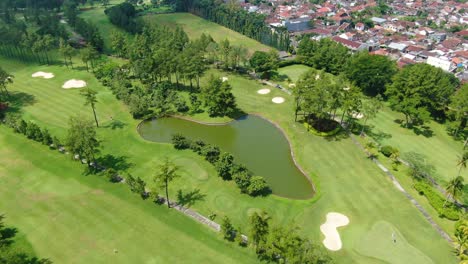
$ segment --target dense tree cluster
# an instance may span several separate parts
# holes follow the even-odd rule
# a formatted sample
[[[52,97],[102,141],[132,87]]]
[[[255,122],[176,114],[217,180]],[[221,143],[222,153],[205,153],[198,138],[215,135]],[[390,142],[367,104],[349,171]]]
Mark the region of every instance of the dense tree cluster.
[[[264,195],[269,193],[271,191],[263,177],[259,176],[253,176],[253,173],[247,169],[244,165],[236,163],[232,154],[223,152],[216,146],[211,145],[199,140],[193,141],[181,135],[177,134],[172,136],[172,142],[175,148],[180,150],[185,149],[190,149],[199,155],[204,156],[207,161],[214,165],[220,177],[224,180],[234,180],[242,193],[246,193],[252,196]]]
[[[264,78],[269,79],[272,74],[272,72],[276,71],[278,69],[279,63],[278,54],[274,51],[270,51],[269,53],[261,51],[255,51],[253,55],[250,59],[249,62],[251,67],[255,72],[260,74],[262,78]]]
[[[139,31],[141,26],[137,23],[136,19],[137,12],[134,6],[127,2],[122,3],[106,9],[105,13],[108,17],[111,23],[118,26],[131,33],[135,33]]]
[[[36,141],[48,146],[53,146],[56,148],[60,147],[60,142],[57,137],[52,137],[47,128],[43,128],[45,129],[40,128],[36,123],[30,121],[26,121],[13,114],[8,114],[5,121],[6,125],[13,129],[17,133],[23,134],[29,139]]]
[[[348,49],[339,43],[335,42],[328,38],[324,38],[319,41],[315,41],[305,36],[300,42],[297,51],[298,60],[302,63],[317,69],[323,70],[330,73],[337,75],[343,72],[347,62],[350,58],[351,54]]]
[[[224,217],[221,226],[221,233],[225,239],[230,241],[237,240],[241,246],[247,243],[253,245],[260,260],[270,263],[283,263],[306,264],[323,264],[331,262],[331,259],[322,247],[305,238],[299,234],[299,229],[296,225],[283,226],[271,224],[272,219],[265,211],[260,212],[254,212],[249,218],[249,234],[248,241],[243,238],[239,228],[236,230],[228,217]]]
[[[447,73],[440,69],[426,64],[416,64],[405,67],[394,76],[392,84],[387,87],[386,94],[391,107],[395,110],[405,115],[405,124],[408,126],[421,124],[429,120],[430,116],[436,117],[443,117],[445,108],[449,105],[450,96],[454,93],[459,81],[451,74]]]
[[[297,83],[293,90],[293,94],[295,99],[295,119],[297,122],[299,114],[303,116],[308,128],[312,127],[321,132],[325,132],[333,130],[339,125],[334,121],[338,110],[342,111],[341,118],[342,123],[346,117],[348,122],[352,122],[355,114],[360,112],[362,108],[362,94],[359,89],[355,87],[341,77],[336,77],[322,71],[313,69],[304,74]]]

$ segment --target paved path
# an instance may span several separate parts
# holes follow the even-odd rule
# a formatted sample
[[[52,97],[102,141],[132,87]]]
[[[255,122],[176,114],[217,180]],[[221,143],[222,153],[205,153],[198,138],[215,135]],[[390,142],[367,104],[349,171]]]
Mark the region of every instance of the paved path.
[[[441,236],[450,243],[454,243],[451,237],[437,224],[423,207],[404,189],[395,177],[379,160],[375,158],[371,158],[372,161],[390,178],[395,187],[407,197],[410,201],[423,215],[426,219]],[[348,133],[354,144],[364,151],[370,157],[370,153],[366,151],[362,145],[355,137],[352,133],[348,132]]]

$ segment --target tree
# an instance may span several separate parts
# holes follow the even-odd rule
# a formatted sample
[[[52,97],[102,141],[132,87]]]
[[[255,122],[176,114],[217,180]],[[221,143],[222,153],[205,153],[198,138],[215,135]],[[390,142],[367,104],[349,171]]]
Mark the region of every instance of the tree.
[[[145,190],[146,184],[140,177],[135,178],[131,175],[129,174],[126,178],[126,182],[129,186],[131,191],[135,193],[137,193],[143,198],[147,197],[146,188]]]
[[[217,78],[212,75],[208,81],[208,85],[202,89],[202,95],[204,99],[204,103],[208,110],[209,115],[213,117],[218,116],[228,116],[233,114],[237,109],[234,95],[232,93],[232,88],[227,81],[221,81],[220,78]]]
[[[424,63],[420,64],[409,65],[405,67],[394,76],[392,84],[387,87],[386,95],[388,96],[388,100],[392,109],[405,114],[406,124],[407,127],[417,124],[421,124],[428,120],[431,114],[439,117],[448,104],[450,96],[453,94],[458,83],[457,79],[452,74],[446,73],[440,69]]]
[[[461,173],[462,169],[466,169],[467,168],[468,156],[468,151],[464,151],[464,152],[459,158],[458,163],[457,161],[457,165],[459,168],[458,175],[456,176],[461,176]]]
[[[445,207],[450,198],[457,199],[459,195],[459,194],[463,192],[464,184],[464,179],[462,176],[458,176],[450,180],[446,188],[447,196],[446,202],[444,203],[444,207]]]
[[[361,134],[362,135],[364,134],[367,121],[376,117],[377,113],[380,111],[383,106],[383,98],[382,98],[379,93],[376,97],[370,99],[363,102],[361,111],[364,116],[364,123],[362,127]]]
[[[262,78],[266,78],[268,79],[271,75],[271,73],[277,70],[279,65],[279,61],[278,54],[274,51],[268,52],[259,51],[255,51],[253,55],[250,59],[249,61],[250,65],[254,70],[256,73],[260,73],[262,76]]]
[[[386,85],[390,83],[392,78],[397,72],[396,63],[388,58],[387,56],[371,55],[366,52],[360,52],[350,58],[344,70],[346,77],[362,90],[362,92],[368,95],[374,96],[378,94],[384,94]]]
[[[5,94],[8,96],[9,96],[9,93],[7,88],[8,84],[14,83],[13,82],[13,75],[10,74],[5,71],[4,69],[0,67],[0,86]]]
[[[99,124],[97,118],[95,108],[95,104],[97,103],[96,94],[98,93],[90,88],[87,88],[81,91],[81,95],[85,98],[85,105],[90,105],[92,109],[96,125],[96,127],[99,127]]]
[[[93,46],[89,46],[89,44],[87,47],[82,49],[81,52],[81,58],[84,64],[85,62],[87,71],[89,71],[89,63],[91,63],[91,67],[94,72],[94,61],[99,57],[99,53],[97,52]]]
[[[170,203],[169,198],[168,187],[169,183],[180,176],[178,173],[179,167],[177,166],[173,163],[166,157],[164,159],[162,164],[158,166],[159,171],[156,172],[153,179],[156,184],[161,188],[165,188],[166,198],[168,208],[170,208]]]
[[[262,211],[260,214],[256,212],[255,212],[249,217],[250,231],[250,237],[253,244],[257,247],[262,243],[266,241],[268,233],[269,233],[269,222],[270,218],[266,212]]]
[[[119,57],[126,57],[127,53],[128,46],[127,44],[127,40],[122,32],[115,30],[113,32],[112,30],[110,37],[111,43],[111,47],[114,52],[116,52]]]
[[[234,163],[234,157],[229,153],[223,152],[220,156],[218,160],[215,165],[217,172],[218,170],[218,175],[225,180],[231,180],[232,176],[232,172]]]
[[[457,92],[453,94],[450,100],[451,102],[449,106],[449,111],[453,113],[454,117],[453,119],[458,123],[453,133],[454,137],[458,137],[459,132],[464,130],[466,128],[468,121],[468,84],[463,84]]]
[[[265,194],[268,190],[269,189],[268,185],[263,177],[259,176],[252,176],[250,179],[250,183],[247,189],[248,194],[252,196],[256,196],[258,195]]]
[[[222,220],[221,225],[221,232],[223,235],[224,239],[228,240],[229,241],[233,241],[236,235],[236,231],[230,220],[226,215]]]
[[[297,52],[298,60],[305,64],[318,69],[337,75],[342,72],[347,63],[347,61],[350,57],[350,53],[348,49],[341,44],[334,41],[328,38],[323,38],[319,41],[314,41],[307,37],[305,37],[300,41]]]
[[[66,40],[61,39],[60,41],[59,50],[63,57],[64,57],[64,61],[67,68],[69,63],[71,67],[73,70],[73,65],[72,58],[75,53],[75,52],[74,48],[69,45],[69,44],[64,41]]]
[[[96,131],[94,127],[92,122],[80,116],[71,117],[69,123],[69,127],[67,136],[66,143],[71,153],[77,154],[81,157],[86,159],[89,164],[95,161],[95,156],[98,152],[98,148],[100,144],[96,136]]]

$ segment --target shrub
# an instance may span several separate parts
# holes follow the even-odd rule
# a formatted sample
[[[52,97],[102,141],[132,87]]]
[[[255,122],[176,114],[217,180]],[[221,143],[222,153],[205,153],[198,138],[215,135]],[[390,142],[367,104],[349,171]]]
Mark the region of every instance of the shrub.
[[[254,176],[250,178],[250,183],[247,189],[248,194],[253,196],[262,195],[266,194],[269,190],[269,188],[266,182],[263,177],[259,176]]]
[[[443,197],[427,183],[423,181],[418,181],[414,184],[414,188],[418,191],[418,193],[425,196],[428,200],[431,205],[438,213],[440,217],[455,221],[459,219],[460,215],[459,210],[456,205],[451,202],[447,202],[445,208],[444,205],[447,200]]]
[[[244,171],[245,172],[238,173],[233,175],[233,178],[238,187],[241,191],[243,193],[248,193],[248,189],[251,183],[251,179],[252,177],[250,172]]]
[[[323,132],[317,130],[312,126],[306,122],[304,122],[304,127],[311,133],[317,136],[325,137],[332,136],[336,135],[341,130],[341,126],[338,126],[332,130],[331,131]]]
[[[213,164],[215,164],[219,158],[220,153],[220,149],[217,146],[207,145],[202,149],[202,155],[206,157],[204,158],[209,162]]]
[[[48,146],[52,144],[53,142],[53,140],[48,130],[46,129],[45,128],[42,132],[42,142],[43,144]]]
[[[186,149],[190,148],[192,142],[181,134],[175,134],[173,135],[172,136],[172,144],[173,144],[175,149],[180,149],[178,150]]]
[[[225,180],[231,180],[232,178],[232,171],[234,164],[234,157],[229,153],[223,152],[220,156],[218,160],[215,165],[216,168],[219,176],[221,177]]]
[[[200,140],[195,140],[197,141],[193,141],[190,145],[190,149],[196,153],[200,155],[202,155],[202,151],[206,144],[204,141]]]
[[[121,177],[119,176],[117,171],[116,170],[112,168],[108,168],[105,173],[106,177],[110,180],[109,181],[114,183],[119,182],[121,181]]]
[[[221,232],[223,235],[224,239],[228,240],[229,241],[233,241],[235,237],[236,234],[235,229],[231,223],[230,219],[226,216],[222,219],[221,228]]]
[[[393,146],[386,145],[380,148],[380,152],[385,156],[388,157],[393,156],[391,155],[398,152],[398,150],[397,149],[392,147]]]

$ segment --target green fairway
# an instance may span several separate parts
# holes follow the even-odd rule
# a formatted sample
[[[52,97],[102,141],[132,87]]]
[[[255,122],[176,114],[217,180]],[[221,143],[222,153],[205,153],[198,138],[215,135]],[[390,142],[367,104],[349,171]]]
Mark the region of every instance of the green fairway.
[[[457,164],[458,158],[462,153],[464,143],[455,141],[452,137],[447,134],[446,126],[432,121],[427,124],[428,131],[431,135],[425,136],[414,131],[403,127],[395,121],[399,119],[404,119],[403,115],[395,112],[386,107],[379,113],[375,119],[368,122],[369,125],[373,126],[371,136],[383,145],[391,145],[398,148],[404,159],[406,152],[415,152],[424,155],[428,163],[433,165],[435,170],[432,176],[444,186],[452,178],[457,176],[458,170]],[[464,170],[461,175],[468,181],[468,171]],[[468,201],[468,192],[465,192],[465,201]]]
[[[241,34],[227,28],[189,13],[173,13],[171,14],[166,14],[150,15],[143,17],[149,22],[167,26],[173,28],[177,25],[182,27],[191,39],[200,37],[202,33],[210,34],[217,43],[223,40],[228,39],[232,45],[242,45],[248,49],[252,53],[257,50],[267,51],[273,49]]]
[[[93,8],[84,12],[80,12],[79,16],[84,19],[92,23],[97,26],[102,37],[104,41],[104,46],[105,52],[110,53],[111,51],[111,46],[110,39],[112,31],[118,31],[123,33],[130,38],[130,34],[127,33],[123,30],[112,24],[104,12],[105,8],[101,6],[97,6]],[[114,1],[116,3],[123,1]]]
[[[90,87],[98,91],[97,115],[102,125],[97,131],[103,146],[101,156],[110,155],[119,160],[120,168],[145,179],[152,186],[152,172],[164,155],[173,158],[183,167],[183,176],[170,185],[170,195],[176,200],[179,189],[182,193],[198,192],[200,196],[190,206],[204,215],[216,213],[218,223],[223,215],[228,215],[234,224],[247,230],[247,217],[254,211],[265,209],[274,219],[273,223],[289,224],[294,223],[300,226],[303,234],[320,243],[324,238],[319,229],[328,212],[339,212],[349,217],[351,223],[340,231],[343,244],[343,250],[330,254],[339,263],[399,263],[403,260],[415,258],[413,263],[423,263],[428,258],[435,263],[455,263],[456,259],[449,244],[434,230],[422,215],[349,138],[328,139],[311,135],[302,125],[294,122],[292,97],[274,88],[269,95],[257,95],[257,90],[264,87],[257,82],[238,75],[211,70],[206,75],[211,73],[228,77],[239,107],[247,112],[257,112],[280,125],[291,142],[297,160],[314,182],[319,193],[311,201],[294,201],[274,196],[254,198],[240,194],[234,182],[225,182],[217,177],[213,166],[191,151],[175,151],[171,145],[147,142],[140,138],[136,130],[138,122],[132,119],[125,106],[115,99],[109,90],[99,84],[92,75],[83,71],[68,70],[64,67],[27,65],[1,58],[3,68],[15,76],[15,82],[9,89],[14,93],[24,93],[23,98],[29,99],[29,104],[23,107],[23,115],[50,129],[53,134],[64,137],[69,116],[80,112],[92,119],[91,108],[85,107],[78,90],[65,90],[60,88],[64,81],[72,78],[86,80]],[[119,185],[113,185],[91,176],[78,175],[84,169],[61,155],[38,152],[37,148],[43,148],[1,128],[1,139],[7,146],[8,154],[0,156],[3,164],[18,164],[14,169],[0,166],[0,181],[8,182],[5,192],[0,192],[0,201],[10,201],[6,213],[19,229],[24,229],[28,239],[41,257],[55,256],[63,262],[77,262],[76,251],[86,255],[83,262],[94,262],[104,257],[123,258],[122,263],[134,256],[133,262],[150,262],[151,257],[162,257],[152,262],[178,262],[169,256],[169,247],[177,245],[183,253],[191,242],[195,247],[188,252],[195,252],[187,262],[203,262],[203,259],[218,258],[218,262],[250,262],[251,253],[235,250],[220,240],[211,237],[211,232],[177,213],[142,201]],[[394,255],[370,255],[362,241],[365,236],[367,245],[382,244],[381,239],[372,234],[373,227],[381,221],[390,222],[409,245]],[[39,221],[41,228],[36,228],[34,217],[52,216],[64,210],[62,222],[69,224],[72,231],[68,232],[67,225],[48,226],[49,218]],[[54,73],[56,77],[49,80],[31,78],[31,74],[39,70]],[[30,206],[29,196],[35,197],[42,204],[29,207],[31,214],[24,216],[19,205]],[[51,235],[58,233],[56,247],[47,247],[38,242]],[[25,178],[22,189],[29,194],[17,197],[14,186],[22,186],[15,175]],[[282,104],[273,104],[271,98],[281,96],[287,100]],[[172,237],[174,242],[165,247],[163,241]],[[102,195],[92,194],[95,189],[103,190]],[[114,256],[112,248],[117,248],[120,252]],[[13,161],[4,157],[15,157]],[[206,82],[206,76],[202,81],[203,86]],[[101,208],[111,208],[104,212]],[[177,230],[174,236],[171,230]]]
[[[156,206],[149,201],[144,202],[136,195],[130,193],[124,184],[110,184],[103,179],[96,176],[82,176],[84,167],[61,154],[37,143],[28,140],[19,134],[15,134],[6,127],[0,126],[0,161],[0,213],[8,215],[6,224],[11,224],[24,234],[38,256],[49,258],[56,263],[220,263],[256,262],[254,253],[224,241],[214,232],[173,210],[169,210],[162,206]]]

